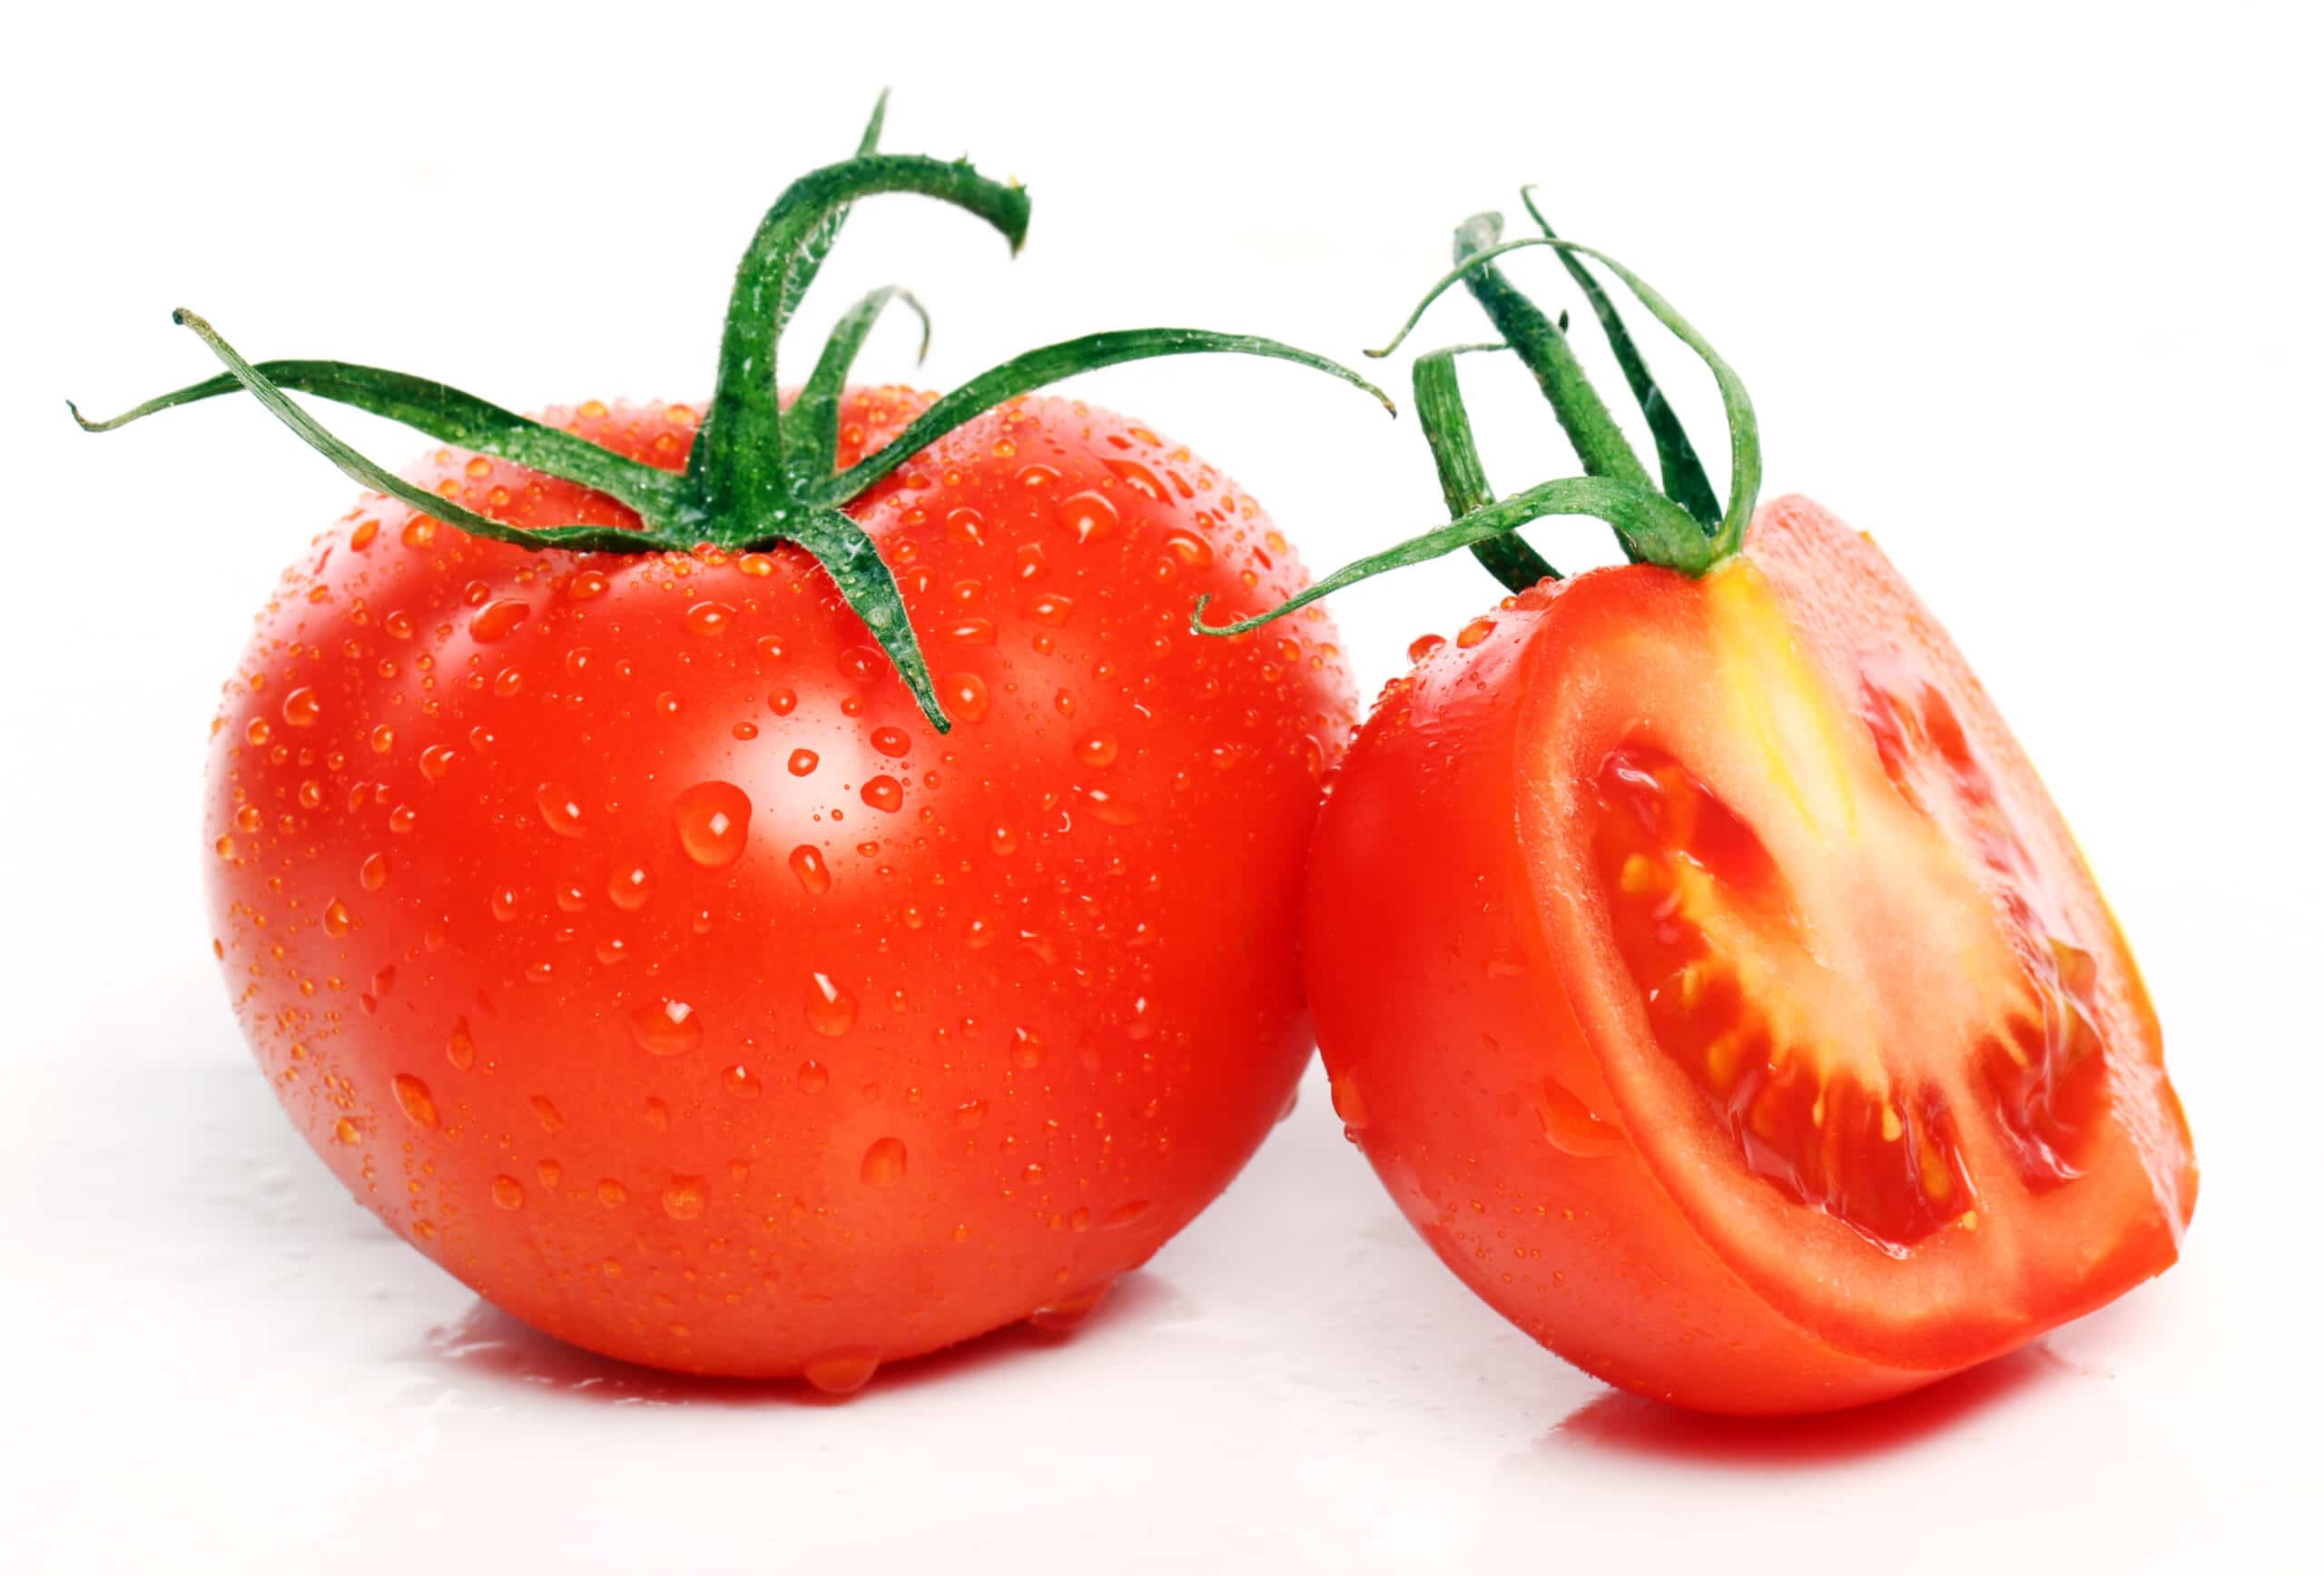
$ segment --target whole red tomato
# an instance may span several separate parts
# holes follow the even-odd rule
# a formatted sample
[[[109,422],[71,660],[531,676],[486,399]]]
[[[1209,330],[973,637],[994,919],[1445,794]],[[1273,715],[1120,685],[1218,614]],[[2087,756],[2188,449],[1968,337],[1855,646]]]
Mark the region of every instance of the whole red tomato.
[[[1324,619],[1222,646],[1186,628],[1196,595],[1271,602],[1305,584],[1296,559],[1253,500],[1190,451],[1102,409],[1025,392],[1068,372],[1145,356],[1231,349],[1344,370],[1271,342],[1176,329],[1102,334],[1026,353],[946,398],[846,385],[847,368],[892,290],[846,312],[794,402],[778,400],[774,344],[852,201],[901,190],[952,202],[1020,241],[1026,198],[962,165],[871,154],[803,178],[770,211],[736,274],[714,397],[703,409],[584,405],[533,422],[432,381],[334,362],[249,363],[186,312],[231,371],[117,419],[244,389],[375,493],[315,542],[269,601],[216,722],[206,813],[215,944],[246,1033],[284,1108],[342,1180],[391,1227],[493,1302],[556,1336],[631,1361],[707,1374],[796,1375],[841,1392],[900,1359],[1023,1318],[1069,1325],[1224,1188],[1285,1106],[1310,1042],[1296,971],[1298,874],[1322,778],[1354,718],[1346,671]],[[448,441],[406,478],[379,470],[319,426],[286,387],[395,416]]]
[[[2010,1350],[2168,1267],[2197,1196],[2192,1148],[2135,963],[2060,814],[1958,651],[1870,540],[1796,497],[1753,511],[1757,431],[1739,382],[1658,295],[1640,292],[1718,372],[1735,427],[1736,489],[1721,513],[1681,435],[1657,428],[1668,496],[1653,493],[1547,320],[1492,271],[1492,226],[1464,237],[1462,276],[1542,380],[1593,473],[1495,502],[1485,497],[1445,352],[1423,360],[1415,381],[1456,523],[1379,561],[1492,542],[1518,592],[1445,640],[1418,642],[1411,673],[1390,683],[1334,782],[1310,858],[1306,973],[1336,1110],[1410,1220],[1471,1288],[1538,1339],[1614,1384],[1695,1407],[1730,1413],[1811,1412],[1891,1396]],[[1637,562],[1561,582],[1500,532],[1561,511],[1611,518]],[[1651,418],[1667,413],[1631,342],[1583,272]]]
[[[1296,977],[1297,878],[1322,768],[1354,718],[1347,677],[1327,622],[1222,645],[1186,633],[1185,606],[1202,589],[1277,596],[1297,587],[1297,563],[1253,501],[1191,453],[1106,411],[1040,398],[983,417],[911,461],[865,498],[858,516],[895,570],[955,730],[940,737],[813,560],[800,551],[584,556],[476,540],[392,500],[371,497],[319,539],[271,599],[216,722],[207,812],[214,935],[243,1027],[288,1113],[350,1187],[397,1231],[500,1306],[576,1345],[658,1366],[852,1385],[878,1362],[921,1353],[1026,1315],[1067,1319],[1184,1226],[1242,1166],[1288,1098],[1309,1043]],[[616,507],[565,483],[447,448],[413,478],[511,525],[614,521]],[[587,405],[547,418],[619,453],[675,466],[694,434],[692,410]],[[849,393],[842,461],[891,435],[929,397],[891,388]]]

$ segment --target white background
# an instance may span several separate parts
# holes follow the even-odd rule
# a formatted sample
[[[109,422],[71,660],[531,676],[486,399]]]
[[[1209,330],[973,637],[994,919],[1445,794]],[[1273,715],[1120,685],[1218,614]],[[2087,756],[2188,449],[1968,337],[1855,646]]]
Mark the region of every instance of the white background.
[[[8,24],[0,429],[7,447],[0,1045],[0,1561],[13,1571],[1375,1570],[2289,1568],[2315,1558],[2319,1066],[2318,621],[2318,118],[2306,7],[1640,6],[1531,3],[1495,20],[1483,6],[1236,8],[980,5],[777,20],[783,5],[560,7],[521,24],[482,5],[35,9]],[[846,151],[880,85],[896,87],[889,146],[977,159],[1029,182],[1036,220],[1020,260],[962,216],[894,198],[860,211],[803,330],[873,282],[909,281],[935,310],[934,386],[1034,343],[1111,325],[1178,322],[1265,331],[1346,358],[1382,337],[1445,261],[1451,225],[1536,179],[1560,227],[1630,261],[1680,303],[1748,378],[1764,419],[1770,493],[1804,489],[1879,537],[1974,657],[2073,820],[2146,967],[2205,1167],[2201,1207],[2175,1272],[2005,1364],[1887,1409],[1778,1427],[1709,1423],[1615,1396],[1520,1337],[1441,1269],[1338,1135],[1319,1085],[1222,1201],[1068,1344],[1012,1333],[891,1373],[844,1406],[624,1373],[525,1335],[385,1235],[307,1155],[248,1066],[212,969],[198,896],[200,757],[215,693],[271,579],[350,488],[243,402],[222,402],[99,440],[69,428],[64,395],[109,409],[212,369],[167,310],[194,305],[254,355],[332,355],[426,370],[507,402],[703,394],[733,255],[783,182]],[[1214,360],[1111,370],[1080,384],[1235,471],[1319,566],[1407,535],[1439,509],[1419,432],[1306,372]],[[1494,591],[1452,558],[1336,606],[1368,694],[1417,633],[1455,627]],[[1571,467],[1524,378],[1505,365],[1470,372],[1489,465],[1505,490]],[[1709,383],[1660,342],[1649,348],[1711,452]],[[1542,534],[1561,565],[1606,557],[1590,526]],[[351,415],[344,428],[392,461],[420,441]],[[1449,301],[1421,342],[1477,337],[1472,307]],[[907,373],[901,330],[867,365]]]

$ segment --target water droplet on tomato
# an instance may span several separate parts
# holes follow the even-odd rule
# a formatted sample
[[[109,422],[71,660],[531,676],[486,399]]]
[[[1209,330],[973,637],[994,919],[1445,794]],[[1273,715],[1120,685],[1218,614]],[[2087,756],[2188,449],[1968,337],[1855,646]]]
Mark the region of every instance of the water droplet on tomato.
[[[472,638],[480,643],[497,642],[511,633],[528,617],[531,611],[529,605],[520,599],[511,597],[491,601],[478,611],[469,623],[469,633]]]
[[[684,852],[698,865],[714,870],[734,863],[744,851],[751,810],[749,795],[733,783],[714,780],[698,783],[679,794],[672,806],[674,821]]]
[[[1098,493],[1085,491],[1071,496],[1060,501],[1058,507],[1059,522],[1083,544],[1101,539],[1112,534],[1119,524],[1119,512],[1110,501]]]
[[[1580,1158],[1597,1158],[1611,1154],[1623,1148],[1624,1136],[1619,1128],[1599,1118],[1581,1098],[1557,1081],[1545,1079],[1538,1088],[1534,1102],[1534,1111],[1550,1143],[1559,1150]]]
[[[871,736],[872,746],[882,754],[899,759],[910,754],[911,737],[901,729],[891,726],[884,726],[874,730]]]
[[[1074,748],[1077,759],[1087,767],[1101,769],[1112,764],[1118,755],[1118,742],[1115,734],[1106,730],[1098,730],[1085,735],[1076,742]]]
[[[323,923],[326,933],[334,938],[344,937],[352,928],[352,916],[343,901],[334,899],[326,906],[323,915]]]
[[[828,891],[831,884],[831,874],[820,851],[812,845],[802,844],[793,850],[788,858],[789,866],[802,886],[811,894],[820,895]]]
[[[744,1066],[737,1064],[726,1069],[721,1075],[722,1082],[728,1093],[739,1098],[756,1099],[763,1091],[763,1081]]]
[[[1345,1126],[1353,1129],[1362,1129],[1368,1123],[1368,1108],[1361,1089],[1351,1072],[1343,1072],[1333,1077],[1330,1083],[1332,1103],[1335,1112]]]
[[[1167,533],[1164,539],[1165,545],[1180,565],[1193,568],[1208,567],[1215,560],[1215,551],[1207,537],[1189,528],[1178,527]]]
[[[1084,788],[1079,791],[1079,798],[1087,813],[1095,820],[1106,825],[1123,827],[1134,824],[1139,820],[1138,813],[1110,791],[1100,788]]]
[[[525,1189],[517,1179],[504,1174],[496,1177],[491,1185],[491,1195],[494,1204],[502,1210],[514,1211],[523,1208],[526,1199]]]
[[[816,752],[804,748],[794,749],[787,760],[787,768],[791,774],[800,777],[810,775],[817,769],[820,758]]]
[[[554,833],[568,839],[578,839],[586,835],[579,794],[562,783],[542,783],[537,790],[536,802],[542,822]]]
[[[1029,1322],[1045,1333],[1060,1334],[1070,1332],[1085,1321],[1111,1290],[1113,1282],[1109,1279],[1035,1310],[1029,1317]]]
[[[633,1036],[639,1048],[656,1057],[669,1057],[690,1051],[699,1045],[704,1033],[700,1016],[689,1004],[663,998],[636,1008],[629,1017]]]
[[[697,635],[713,636],[723,635],[731,625],[736,611],[731,606],[714,600],[705,600],[690,606],[684,616],[684,625],[689,632]]]
[[[988,714],[990,704],[989,691],[984,680],[978,674],[963,672],[952,675],[945,679],[939,692],[942,708],[950,719],[968,722],[980,722]]]
[[[623,911],[635,911],[644,907],[650,899],[654,887],[654,881],[650,872],[642,864],[627,863],[617,867],[607,880],[607,900]]]
[[[365,859],[359,870],[359,882],[366,891],[377,892],[385,887],[389,874],[389,865],[384,854],[373,853]]]
[[[862,1157],[860,1169],[861,1179],[866,1184],[884,1187],[901,1181],[907,1171],[907,1155],[903,1141],[892,1137],[886,1137],[876,1140],[868,1147]]]
[[[606,1208],[617,1208],[625,1204],[628,1197],[628,1189],[617,1179],[609,1177],[599,1180],[596,1191],[596,1197],[601,1206]]]
[[[805,1008],[805,1018],[810,1027],[818,1033],[833,1039],[851,1032],[857,1019],[858,1005],[854,998],[824,973],[815,972],[811,975]]]
[[[698,1176],[675,1176],[664,1192],[662,1202],[666,1214],[676,1220],[690,1220],[702,1216],[707,1205],[707,1183],[704,1177]]]
[[[818,1391],[832,1395],[850,1394],[864,1386],[876,1373],[881,1360],[876,1354],[862,1349],[851,1349],[826,1354],[808,1361],[802,1367],[803,1377]]]
[[[320,699],[310,686],[300,686],[291,690],[284,697],[280,710],[285,724],[294,727],[310,727],[320,714],[321,707]]]
[[[1163,485],[1151,470],[1137,462],[1125,459],[1110,459],[1104,462],[1107,468],[1137,493],[1153,502],[1168,502],[1168,496]]]
[[[859,791],[863,803],[873,809],[891,813],[900,809],[902,800],[902,788],[897,779],[885,773],[871,777]]]
[[[420,1127],[434,1128],[439,1125],[439,1116],[428,1086],[420,1079],[407,1073],[398,1073],[392,1078],[392,1090],[397,1103],[408,1118]]]
[[[456,1069],[466,1071],[473,1066],[476,1053],[475,1042],[466,1019],[461,1019],[455,1023],[447,1042],[447,1059]]]

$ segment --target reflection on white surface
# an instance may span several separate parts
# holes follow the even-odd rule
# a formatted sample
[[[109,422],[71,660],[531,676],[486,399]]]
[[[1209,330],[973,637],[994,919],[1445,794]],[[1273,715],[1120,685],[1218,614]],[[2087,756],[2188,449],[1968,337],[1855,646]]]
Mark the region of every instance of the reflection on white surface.
[[[127,1566],[394,1571],[458,1550],[459,1567],[601,1571],[755,1569],[829,1559],[883,1570],[864,1544],[982,1569],[1136,1556],[1153,1569],[1504,1570],[1611,1559],[1640,1533],[1734,1571],[1797,1559],[1813,1524],[1914,1529],[1902,1569],[1974,1561],[1984,1516],[2009,1514],[2018,1547],[2144,1559],[2177,1537],[2233,1538],[2228,1507],[2269,1483],[2224,1476],[2211,1456],[2236,1404],[2207,1329],[2216,1269],[2195,1264],[2012,1360],[1884,1406],[1827,1419],[1760,1424],[1695,1418],[1610,1391],[1551,1358],[1466,1294],[1403,1223],[1340,1134],[1316,1086],[1220,1205],[1064,1339],[1018,1327],[884,1371],[867,1391],[835,1402],[798,1384],[694,1380],[612,1363],[540,1335],[490,1308],[395,1240],[345,1196],[280,1117],[199,973],[169,983],[179,1045],[130,1079],[142,1095],[79,1152],[84,1186],[49,1196],[26,1244],[38,1284],[73,1287],[72,1315],[48,1328],[17,1386],[45,1423],[44,1448],[17,1470],[38,1569],[76,1569],[73,1551],[103,1547]],[[1741,1527],[1761,1546],[1739,1562],[1730,1544]]]
[[[742,1407],[786,1404],[832,1406],[859,1404],[866,1392],[832,1396],[796,1380],[741,1380],[677,1374],[606,1358],[547,1336],[479,1299],[458,1318],[429,1329],[409,1358],[441,1370],[448,1389],[506,1384],[603,1404]],[[1047,1334],[1026,1322],[1013,1325],[928,1355],[883,1365],[872,1390],[884,1392],[956,1381],[959,1375],[986,1364],[1031,1359],[1072,1339],[1086,1338],[1095,1328],[1124,1318],[1152,1324],[1169,1319],[1173,1298],[1166,1282],[1148,1270],[1127,1273],[1099,1306],[1069,1335]]]

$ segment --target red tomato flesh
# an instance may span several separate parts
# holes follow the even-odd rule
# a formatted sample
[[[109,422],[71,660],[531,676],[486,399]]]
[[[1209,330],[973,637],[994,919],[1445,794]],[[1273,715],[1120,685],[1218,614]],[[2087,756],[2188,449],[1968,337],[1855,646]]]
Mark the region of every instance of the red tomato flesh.
[[[1391,686],[1335,782],[1310,866],[1308,971],[1320,1039],[1347,1126],[1427,1239],[1481,1295],[1549,1345],[1618,1384],[1698,1407],[1731,1412],[1812,1411],[1892,1395],[2011,1349],[2168,1266],[2195,1197],[2192,1151],[2135,965],[2058,813],[1960,655],[1876,549],[1809,502],[1786,498],[1761,510],[1741,555],[1698,582],[1653,567],[1605,570],[1512,599]]]
[[[1295,956],[1300,866],[1325,765],[1354,719],[1347,676],[1325,620],[1218,643],[1186,632],[1196,595],[1248,606],[1292,594],[1305,576],[1253,500],[1192,454],[1103,410],[1038,398],[980,417],[897,471],[852,507],[894,569],[955,730],[940,737],[821,570],[801,552],[572,556],[478,541],[374,497],[319,538],[265,608],[217,720],[206,819],[216,943],[244,1030],[287,1112],[349,1187],[394,1229],[495,1303],[556,1336],[627,1360],[705,1374],[793,1375],[843,1391],[876,1367],[1029,1316],[1064,1326],[1191,1219],[1239,1169],[1286,1103],[1310,1043]],[[517,525],[635,522],[612,502],[501,462],[444,449],[412,474],[442,495]],[[675,468],[694,436],[691,410],[591,405],[548,418],[617,451]],[[900,430],[930,397],[867,389],[844,405],[842,464]]]

